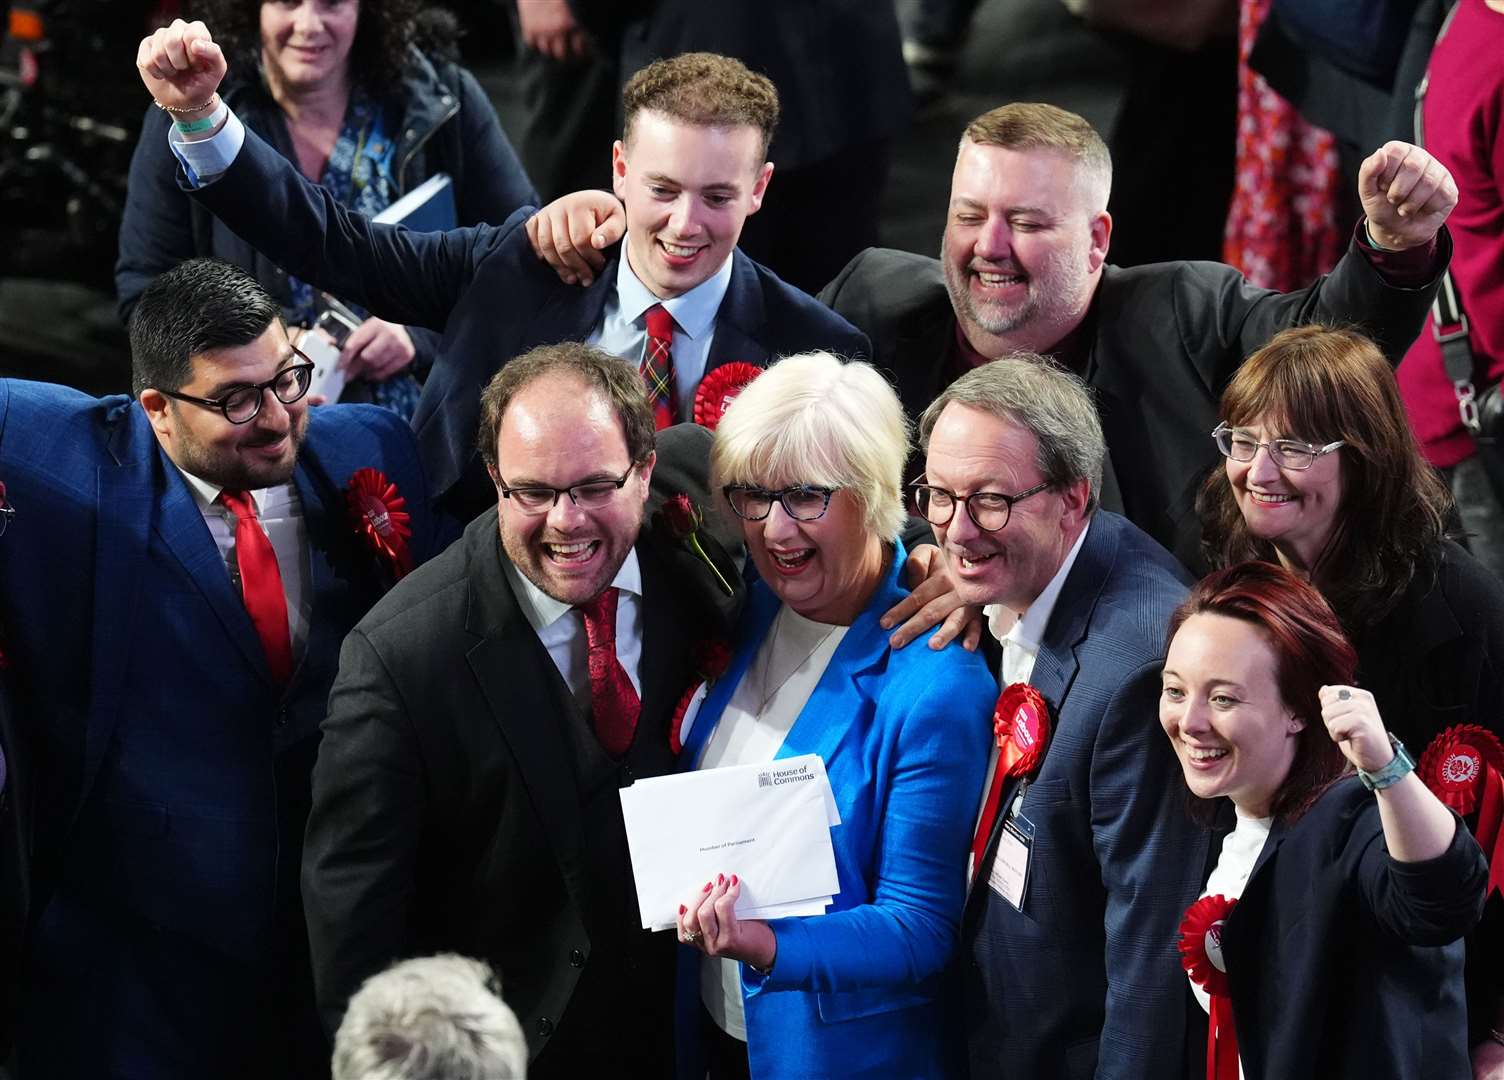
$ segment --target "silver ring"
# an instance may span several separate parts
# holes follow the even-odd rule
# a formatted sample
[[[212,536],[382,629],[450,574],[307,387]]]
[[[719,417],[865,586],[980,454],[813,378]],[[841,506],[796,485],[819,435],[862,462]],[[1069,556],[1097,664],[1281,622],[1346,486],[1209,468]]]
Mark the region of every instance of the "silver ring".
[[[703,936],[702,932],[698,931],[686,931],[685,936],[686,942],[690,944],[697,944],[702,940]]]
[[[1350,699],[1352,695],[1349,690],[1344,688],[1339,690],[1337,697],[1339,701],[1345,701]]]

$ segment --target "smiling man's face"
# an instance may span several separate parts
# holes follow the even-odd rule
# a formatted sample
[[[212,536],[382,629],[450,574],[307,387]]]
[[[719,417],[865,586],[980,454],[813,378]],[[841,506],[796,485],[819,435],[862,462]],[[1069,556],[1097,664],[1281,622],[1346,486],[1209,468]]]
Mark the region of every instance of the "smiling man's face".
[[[504,550],[516,568],[546,595],[575,606],[593,599],[611,583],[635,543],[642,524],[654,455],[633,467],[621,421],[605,394],[572,375],[544,375],[517,393],[507,406],[498,433],[496,477],[506,487],[546,486],[561,489],[593,481],[613,481],[630,472],[625,483],[602,507],[580,508],[564,493],[544,513],[528,514],[518,508],[516,499],[499,497],[499,529]]]
[[[629,264],[638,279],[659,299],[672,299],[712,277],[734,250],[747,216],[759,209],[774,166],[764,160],[762,132],[750,125],[711,127],[693,125],[651,110],[635,116],[626,142],[618,141],[613,148],[613,190],[625,207],[627,222],[626,252]]]

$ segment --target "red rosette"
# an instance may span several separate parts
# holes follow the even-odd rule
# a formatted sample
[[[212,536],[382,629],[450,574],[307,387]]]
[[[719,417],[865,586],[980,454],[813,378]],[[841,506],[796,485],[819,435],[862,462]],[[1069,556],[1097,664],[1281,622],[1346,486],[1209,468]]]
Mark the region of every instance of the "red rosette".
[[[1050,736],[1050,724],[1048,704],[1038,690],[1026,683],[1013,683],[1000,694],[994,711],[993,724],[999,752],[998,772],[1010,776],[1026,776],[1036,768],[1047,747]]]
[[[682,750],[682,727],[689,705],[702,685],[708,687],[720,678],[729,667],[731,652],[726,642],[718,638],[705,638],[698,641],[694,647],[694,657],[693,666],[699,677],[690,684],[677,703],[670,723],[669,738],[671,752],[677,756]]]
[[[1444,731],[1433,739],[1422,755],[1417,770],[1424,783],[1441,801],[1461,815],[1467,816],[1476,809],[1487,785],[1489,770],[1504,775],[1504,746],[1494,734],[1477,725],[1456,725]]]
[[[692,418],[695,423],[714,431],[731,402],[763,371],[762,367],[746,362],[731,362],[717,367],[708,372],[701,381],[695,394],[692,411]]]
[[[362,468],[352,475],[346,489],[347,508],[359,533],[378,556],[390,564],[396,578],[400,579],[412,569],[411,553],[406,542],[411,535],[410,516],[405,510],[405,499],[394,484],[381,472],[373,468]]]
[[[1220,895],[1202,897],[1188,909],[1180,926],[1179,950],[1182,956],[1182,964],[1192,980],[1204,989],[1210,997],[1206,1073],[1208,1080],[1240,1080],[1238,1041],[1223,946],[1223,929],[1237,901]]]
[[[1178,949],[1182,957],[1182,965],[1193,980],[1211,995],[1226,996],[1230,992],[1222,946],[1222,932],[1226,919],[1237,902],[1222,895],[1211,895],[1199,899],[1187,910],[1180,926]]]

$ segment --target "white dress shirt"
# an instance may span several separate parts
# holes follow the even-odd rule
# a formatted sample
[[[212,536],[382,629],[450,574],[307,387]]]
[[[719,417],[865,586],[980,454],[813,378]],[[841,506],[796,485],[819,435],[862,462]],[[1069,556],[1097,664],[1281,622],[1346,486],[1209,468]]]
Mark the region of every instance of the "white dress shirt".
[[[588,643],[584,629],[584,616],[574,607],[545,594],[507,559],[504,566],[520,608],[579,704],[587,709],[591,701],[588,661]],[[610,584],[619,590],[616,620],[616,655],[640,698],[641,692],[640,666],[642,646],[642,582],[639,560],[633,548]]]
[[[615,289],[607,298],[601,322],[586,341],[639,365],[647,342],[645,311],[659,302],[674,319],[675,327],[671,350],[675,385],[675,402],[678,419],[689,419],[694,393],[704,375],[719,309],[731,280],[732,259],[729,255],[714,275],[688,291],[670,300],[660,300],[636,276],[627,258],[628,242],[624,237],[617,265]]]
[[[276,557],[286,599],[294,661],[301,657],[311,622],[312,597],[308,584],[307,533],[300,500],[295,487],[291,482],[248,492],[257,510],[260,527],[270,541]],[[224,488],[179,469],[205,520],[233,583],[240,590],[238,561],[234,550],[236,516],[217,499]]]

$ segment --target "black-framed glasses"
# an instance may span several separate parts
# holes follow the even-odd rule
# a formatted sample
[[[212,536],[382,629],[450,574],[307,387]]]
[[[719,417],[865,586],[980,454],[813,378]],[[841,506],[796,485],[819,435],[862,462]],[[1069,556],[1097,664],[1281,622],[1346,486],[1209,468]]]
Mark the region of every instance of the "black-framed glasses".
[[[827,511],[831,497],[837,489],[808,485],[797,485],[775,490],[746,485],[726,485],[722,491],[735,514],[746,521],[759,521],[767,518],[775,501],[781,504],[786,515],[796,521],[808,522],[820,519]]]
[[[6,489],[4,483],[0,481],[0,536],[3,536],[16,512],[15,508],[10,504],[6,496]]]
[[[947,489],[920,482],[911,483],[908,488],[912,503],[919,515],[934,526],[946,526],[954,516],[957,504],[964,504],[971,519],[978,528],[987,532],[995,532],[1005,528],[1010,518],[1013,505],[1050,487],[1052,482],[1046,480],[1014,495],[990,491],[979,491],[963,497]]]
[[[159,390],[164,396],[221,412],[229,423],[239,425],[251,422],[260,412],[265,391],[270,389],[282,404],[289,405],[301,400],[309,391],[315,365],[294,346],[291,351],[304,362],[281,369],[273,378],[261,383],[233,387],[218,398],[202,398],[167,390]]]
[[[1223,422],[1211,433],[1219,452],[1234,461],[1249,462],[1255,458],[1260,447],[1266,448],[1272,461],[1279,467],[1294,470],[1306,470],[1312,467],[1317,458],[1333,452],[1347,444],[1341,439],[1320,447],[1291,439],[1277,439],[1261,443],[1248,431],[1231,427]]]
[[[620,478],[588,480],[565,488],[559,488],[542,485],[506,486],[503,482],[497,484],[502,497],[512,501],[522,513],[532,515],[547,513],[556,505],[560,496],[567,495],[575,506],[582,509],[599,509],[610,503],[639,465],[634,462]]]

